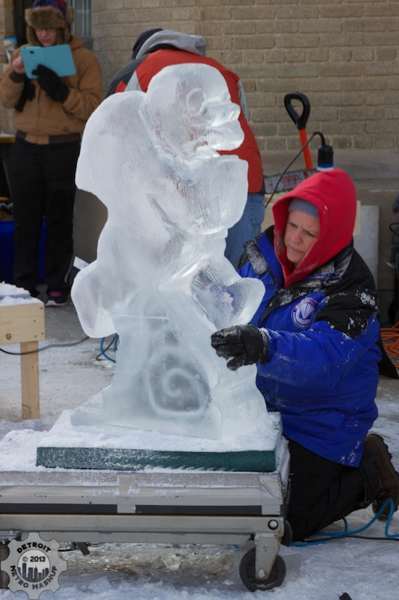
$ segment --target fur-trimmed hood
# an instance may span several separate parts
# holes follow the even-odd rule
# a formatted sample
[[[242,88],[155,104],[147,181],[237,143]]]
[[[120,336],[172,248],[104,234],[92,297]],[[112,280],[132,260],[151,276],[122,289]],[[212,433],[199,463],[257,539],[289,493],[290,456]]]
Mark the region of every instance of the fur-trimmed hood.
[[[71,26],[74,16],[74,11],[72,7],[67,7],[65,17],[60,11],[53,7],[49,6],[45,6],[32,9],[26,9],[25,14],[25,20],[27,24],[27,39],[30,44],[37,45],[41,45],[35,33],[35,29],[56,29],[58,33],[57,38],[57,43],[68,43],[71,38]]]

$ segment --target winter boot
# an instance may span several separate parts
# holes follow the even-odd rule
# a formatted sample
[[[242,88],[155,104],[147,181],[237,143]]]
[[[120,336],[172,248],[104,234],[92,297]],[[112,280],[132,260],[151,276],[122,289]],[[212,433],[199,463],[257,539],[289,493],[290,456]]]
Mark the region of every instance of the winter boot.
[[[67,304],[69,295],[68,291],[62,290],[48,290],[47,295],[47,299],[46,306],[63,306]]]
[[[364,448],[364,457],[365,461],[372,461],[377,469],[379,481],[379,489],[376,496],[372,502],[372,506],[374,513],[378,512],[385,500],[391,498],[394,504],[394,510],[398,510],[399,498],[399,474],[395,469],[391,461],[392,456],[389,451],[388,447],[381,436],[375,433],[371,433],[366,437]],[[384,521],[388,517],[389,511],[388,507],[381,515],[379,519]]]

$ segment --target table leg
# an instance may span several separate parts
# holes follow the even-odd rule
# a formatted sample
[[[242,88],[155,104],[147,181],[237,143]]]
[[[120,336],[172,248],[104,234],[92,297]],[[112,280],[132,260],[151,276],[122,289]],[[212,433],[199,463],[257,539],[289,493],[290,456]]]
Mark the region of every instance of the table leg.
[[[39,382],[38,355],[37,351],[38,347],[38,342],[21,342],[20,346],[22,353],[31,352],[31,354],[23,354],[21,357],[21,386],[22,408],[22,419],[35,419],[40,417]]]

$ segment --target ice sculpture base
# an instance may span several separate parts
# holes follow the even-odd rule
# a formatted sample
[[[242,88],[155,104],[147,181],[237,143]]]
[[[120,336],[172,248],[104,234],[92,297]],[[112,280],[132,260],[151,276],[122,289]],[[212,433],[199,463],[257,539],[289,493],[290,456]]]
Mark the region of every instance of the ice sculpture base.
[[[131,449],[66,447],[38,447],[37,452],[37,465],[51,468],[130,471],[134,472],[146,470],[151,468],[197,470],[206,471],[243,472],[273,472],[277,469],[276,448],[266,451],[209,452],[183,452]]]
[[[251,440],[230,439],[214,440],[183,436],[161,434],[157,432],[142,431],[112,426],[104,428],[104,424],[76,427],[71,422],[72,411],[65,411],[51,430],[42,439],[37,449],[36,464],[48,468],[141,471],[147,469],[176,469],[222,471],[273,472],[277,467],[281,441],[281,426],[279,414],[269,415],[267,422],[269,429],[263,432],[263,436],[253,436]]]
[[[154,428],[154,416],[149,410],[147,414],[142,410],[137,420],[132,422],[132,411],[129,405],[124,411],[122,406],[118,406],[118,411],[112,410],[112,404],[110,400],[104,402],[104,396],[110,388],[106,388],[73,411],[71,415],[71,424],[78,427],[93,426],[106,430],[112,427],[119,428],[119,436],[122,431],[129,431],[129,433],[138,429],[142,431],[153,432]],[[156,430],[161,435],[167,434],[180,436],[183,428],[186,436],[193,437],[204,437],[201,433],[206,432],[206,439],[219,439],[221,432],[221,424],[220,413],[216,408],[208,407],[201,419],[196,418],[192,419],[183,417],[177,418],[165,418],[156,422]],[[104,405],[110,407],[111,410],[104,409]],[[134,425],[138,423],[139,425],[134,430]]]

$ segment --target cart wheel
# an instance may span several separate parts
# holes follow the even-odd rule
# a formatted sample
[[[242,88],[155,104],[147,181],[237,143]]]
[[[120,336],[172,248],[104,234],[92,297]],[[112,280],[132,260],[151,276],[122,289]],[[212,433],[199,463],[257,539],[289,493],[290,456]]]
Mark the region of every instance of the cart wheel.
[[[256,578],[255,573],[255,566],[256,548],[251,548],[242,558],[240,562],[239,569],[240,577],[243,583],[249,591],[254,592],[258,590],[264,591],[272,589],[279,586],[283,583],[286,573],[286,566],[284,560],[278,554],[268,577],[263,579]]]
[[[8,589],[10,579],[8,574],[4,571],[0,570],[0,589]],[[6,560],[8,558],[9,554],[8,543],[0,543],[0,568],[1,566],[1,562]]]
[[[293,540],[293,531],[289,521],[285,520],[284,521],[284,532],[283,536],[281,540],[281,544],[286,546],[290,546]]]
[[[0,571],[0,589],[8,589],[10,580],[9,576],[6,572],[2,571]]]

